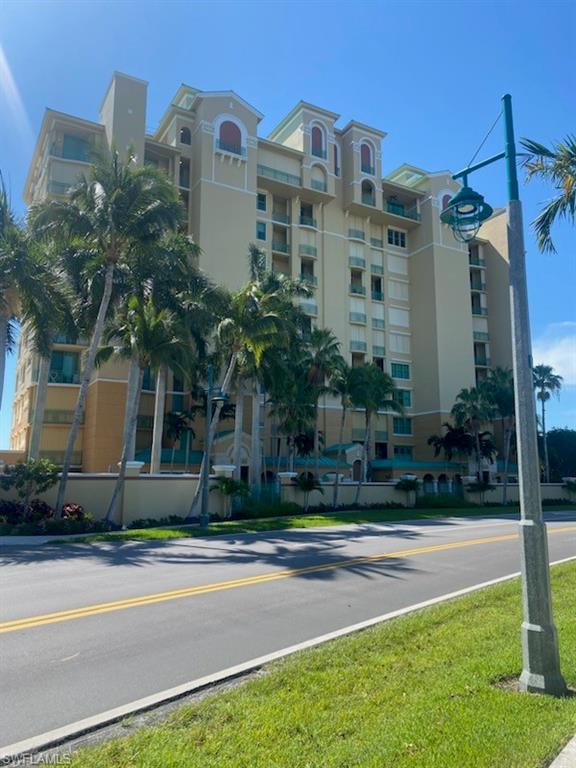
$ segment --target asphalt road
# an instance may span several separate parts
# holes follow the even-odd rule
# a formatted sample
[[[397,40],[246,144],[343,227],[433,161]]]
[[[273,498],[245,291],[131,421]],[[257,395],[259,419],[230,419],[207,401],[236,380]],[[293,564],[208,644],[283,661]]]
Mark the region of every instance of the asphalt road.
[[[0,616],[0,688],[1,692],[0,747],[10,744],[352,624],[520,570],[516,521],[508,516],[352,526],[185,540],[163,543],[136,542],[121,544],[43,546],[34,550],[11,546],[2,553]],[[576,556],[576,512],[548,512],[550,560]]]

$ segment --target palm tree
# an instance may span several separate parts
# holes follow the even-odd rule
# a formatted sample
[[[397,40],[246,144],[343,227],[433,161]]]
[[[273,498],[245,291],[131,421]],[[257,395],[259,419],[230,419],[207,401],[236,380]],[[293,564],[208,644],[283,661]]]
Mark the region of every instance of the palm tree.
[[[522,146],[530,153],[528,158],[523,163],[527,173],[527,182],[535,176],[551,183],[558,194],[549,202],[545,206],[533,223],[537,238],[538,247],[541,252],[556,253],[551,234],[551,229],[556,220],[565,219],[574,224],[576,217],[576,136],[568,135],[563,142],[553,144],[551,149],[537,142],[525,139],[521,141]]]
[[[533,381],[537,399],[541,402],[541,422],[544,452],[544,463],[545,467],[544,478],[546,483],[550,482],[550,475],[548,451],[545,411],[545,404],[550,399],[552,394],[558,396],[562,386],[563,377],[553,372],[553,367],[541,364],[533,367]]]
[[[501,419],[504,433],[504,466],[502,496],[502,502],[505,506],[507,502],[508,470],[512,441],[515,425],[515,407],[513,375],[511,370],[498,367],[491,370],[487,379],[481,385],[488,401],[493,407],[497,416]]]
[[[184,213],[175,188],[165,175],[150,166],[137,166],[135,157],[131,151],[124,162],[116,151],[108,155],[102,155],[90,169],[86,178],[81,179],[65,201],[48,201],[33,208],[30,214],[30,225],[35,235],[47,238],[69,247],[73,254],[77,252],[92,254],[88,264],[92,271],[92,276],[101,278],[98,312],[93,328],[81,376],[77,402],[67,442],[56,506],[57,511],[62,508],[73,451],[84,410],[86,397],[111,300],[115,276],[118,268],[126,265],[129,257],[151,242],[157,241],[168,231],[175,231],[183,219]]]
[[[338,502],[339,484],[340,474],[339,469],[344,461],[344,457],[343,438],[347,413],[351,405],[351,389],[350,380],[351,368],[342,358],[332,371],[330,378],[330,387],[332,391],[339,396],[341,408],[341,413],[338,444],[338,466],[336,469],[336,475],[333,492],[333,508],[336,509]]]
[[[434,454],[437,458],[442,452],[446,461],[451,462],[455,456],[460,459],[463,456],[470,456],[474,453],[475,447],[475,438],[465,427],[461,426],[455,427],[446,421],[442,426],[445,430],[443,435],[433,435],[428,438],[428,445],[434,446]]]
[[[103,360],[115,353],[122,357],[135,360],[138,367],[138,376],[132,390],[127,393],[126,406],[129,428],[125,437],[118,476],[106,516],[107,522],[112,522],[116,511],[117,504],[124,481],[128,454],[133,441],[137,425],[138,410],[144,374],[148,367],[155,373],[161,366],[168,364],[172,367],[184,370],[189,349],[189,341],[178,317],[165,308],[158,309],[150,296],[144,301],[134,296],[128,302],[126,310],[120,313],[116,323],[111,323],[106,332],[107,341],[117,340],[117,346],[110,345],[100,352]]]
[[[451,412],[457,427],[465,427],[472,433],[474,440],[478,481],[481,481],[481,461],[483,456],[481,442],[481,425],[493,419],[494,407],[488,402],[485,392],[479,388],[465,388],[460,391]]]
[[[362,484],[367,482],[368,470],[370,458],[371,428],[373,415],[379,411],[390,411],[399,414],[403,413],[403,408],[394,398],[396,387],[391,376],[383,372],[373,362],[351,369],[349,377],[350,387],[350,399],[353,406],[364,410],[365,416],[365,434],[363,444],[363,452],[362,471],[356,491],[355,503],[358,503]]]
[[[324,395],[329,391],[326,387],[326,381],[329,376],[342,361],[340,353],[340,344],[334,333],[329,329],[320,329],[316,328],[312,331],[308,346],[311,357],[311,366],[308,376],[315,388],[316,396],[314,433],[314,447],[315,477],[319,478],[319,438],[318,415],[320,397]]]

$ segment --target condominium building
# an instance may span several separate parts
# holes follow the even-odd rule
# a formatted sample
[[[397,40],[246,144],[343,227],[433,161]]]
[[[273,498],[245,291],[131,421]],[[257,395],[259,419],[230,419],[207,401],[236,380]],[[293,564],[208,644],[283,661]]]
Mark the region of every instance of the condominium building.
[[[407,471],[441,473],[426,440],[446,421],[458,392],[484,378],[491,366],[511,366],[510,318],[505,212],[496,212],[469,247],[457,241],[438,215],[458,187],[448,171],[433,174],[405,163],[383,177],[383,166],[393,167],[395,160],[386,154],[386,132],[353,120],[339,128],[340,115],[305,102],[298,103],[266,138],[257,136],[262,114],[233,91],[205,92],[182,84],[152,134],[146,130],[147,82],[115,72],[103,100],[97,122],[47,109],[27,177],[25,199],[29,205],[51,196],[63,196],[87,167],[94,146],[133,147],[139,162],[151,163],[165,171],[177,187],[188,212],[188,231],[201,248],[199,266],[215,281],[233,290],[248,280],[246,249],[251,241],[263,248],[270,268],[308,281],[313,296],[300,301],[313,326],[333,328],[344,355],[353,366],[373,361],[394,378],[406,415],[378,414],[374,430],[373,475],[384,478]],[[85,471],[104,471],[114,467],[120,456],[127,371],[122,363],[112,361],[95,372],[88,393],[85,418],[78,441],[75,465]],[[77,393],[83,344],[56,337],[40,453],[60,461]],[[25,333],[20,340],[11,447],[26,450],[34,404],[36,363]],[[136,452],[146,460],[151,443],[154,384],[148,379],[144,385]],[[338,437],[339,405],[328,398],[319,410],[327,457],[333,456]],[[355,461],[355,443],[363,438],[364,413],[351,412],[345,441],[348,461]],[[181,411],[187,401],[180,381],[169,383],[167,410]],[[202,432],[196,428],[197,438],[185,450],[191,466],[197,466],[202,446]],[[274,427],[266,418],[263,431],[264,455],[274,454]],[[231,443],[224,427],[215,447],[221,456],[231,458]],[[184,438],[176,448],[175,465],[184,465]],[[172,449],[167,436],[165,458],[170,464]],[[251,450],[246,439],[244,461]]]

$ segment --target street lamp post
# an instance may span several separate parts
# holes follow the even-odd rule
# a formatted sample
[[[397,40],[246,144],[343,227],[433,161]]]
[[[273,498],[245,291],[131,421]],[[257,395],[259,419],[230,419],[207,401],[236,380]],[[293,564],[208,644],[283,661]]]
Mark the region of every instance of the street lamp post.
[[[210,426],[212,418],[213,384],[213,366],[209,364],[207,374],[206,409],[204,435],[204,460],[202,466],[202,490],[201,505],[200,524],[201,528],[207,528],[209,523],[209,478],[210,466],[211,444],[211,430]]]
[[[523,620],[521,628],[523,663],[520,684],[522,690],[559,696],[567,694],[567,687],[561,673],[556,629],[553,622],[546,527],[543,519],[540,491],[535,408],[532,374],[532,362],[522,212],[519,196],[511,100],[510,94],[503,97],[505,151],[452,175],[454,179],[463,179],[465,185],[451,200],[441,215],[441,221],[451,226],[456,238],[466,243],[475,237],[482,222],[493,213],[480,195],[467,186],[468,176],[476,170],[504,158],[507,172],[508,206],[507,238],[508,242],[510,295],[512,315],[513,364],[521,520],[519,526],[523,605]]]

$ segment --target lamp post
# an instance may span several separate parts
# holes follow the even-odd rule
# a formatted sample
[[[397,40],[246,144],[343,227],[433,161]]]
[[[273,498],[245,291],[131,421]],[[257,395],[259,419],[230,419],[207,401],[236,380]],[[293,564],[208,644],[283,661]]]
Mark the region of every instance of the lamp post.
[[[513,363],[521,519],[519,527],[523,605],[523,620],[521,628],[523,663],[520,684],[522,690],[561,696],[568,691],[561,673],[556,629],[553,622],[546,527],[543,520],[540,492],[535,406],[533,389],[531,344],[521,203],[519,197],[511,100],[508,94],[503,97],[505,151],[453,175],[453,179],[463,179],[464,186],[450,201],[440,217],[442,222],[450,225],[456,238],[467,243],[475,237],[482,222],[492,214],[492,209],[481,196],[468,186],[468,176],[475,171],[498,160],[505,159],[507,175],[508,205],[507,239],[508,243],[510,295],[512,314]]]
[[[208,364],[207,378],[206,405],[204,447],[204,460],[202,466],[202,492],[201,503],[200,524],[201,528],[207,528],[209,523],[209,480],[211,445],[211,431],[213,388],[213,366]]]

